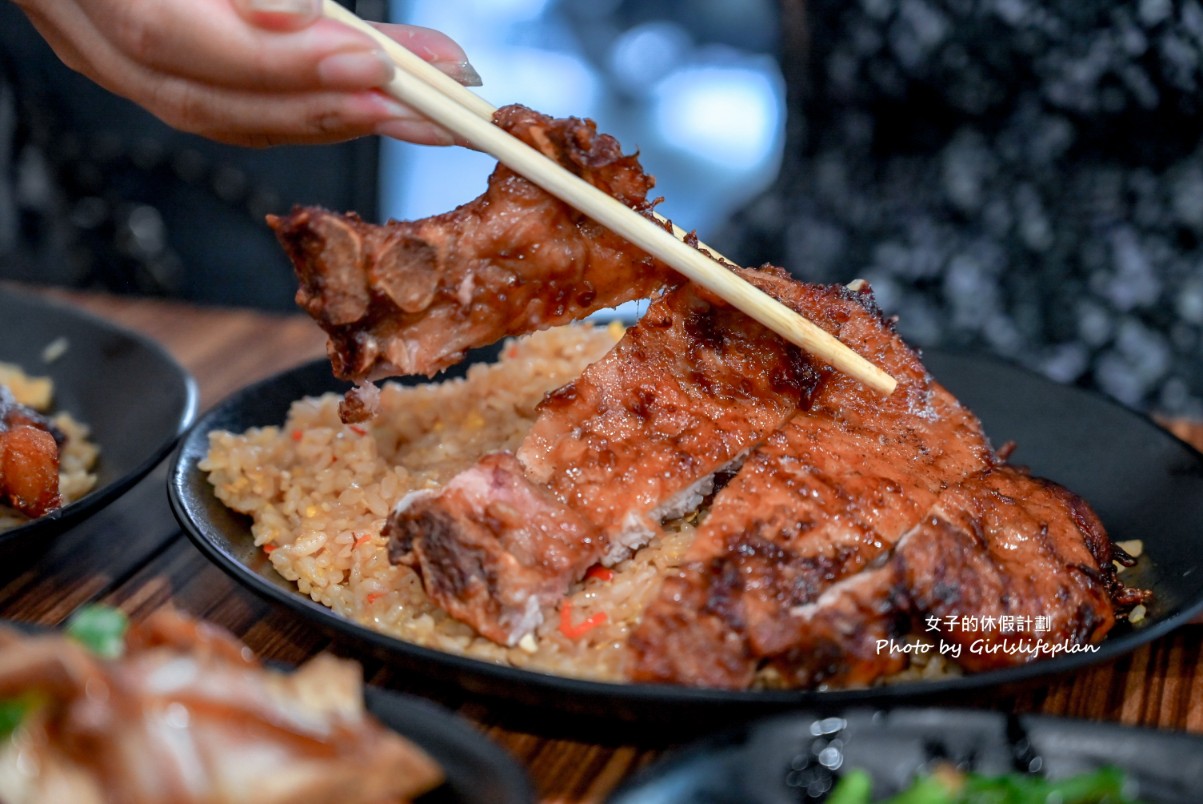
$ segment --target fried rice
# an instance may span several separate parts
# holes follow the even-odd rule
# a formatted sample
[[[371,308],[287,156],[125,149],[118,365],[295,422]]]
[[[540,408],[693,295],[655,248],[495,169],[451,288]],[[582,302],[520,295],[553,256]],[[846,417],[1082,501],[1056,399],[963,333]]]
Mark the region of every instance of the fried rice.
[[[255,543],[264,549],[276,570],[315,600],[359,624],[412,643],[503,664],[568,676],[613,681],[623,681],[626,639],[668,568],[678,564],[695,531],[689,522],[674,523],[662,537],[610,571],[594,572],[573,588],[557,611],[548,611],[534,636],[509,649],[484,639],[429,600],[412,568],[390,565],[381,529],[394,503],[409,491],[439,486],[489,451],[515,449],[533,422],[537,405],[546,393],[570,381],[607,352],[622,335],[622,327],[575,324],[508,342],[496,363],[471,365],[464,378],[418,385],[383,384],[378,415],[369,423],[344,426],[338,417],[338,394],[296,400],[282,425],[258,428],[239,434],[221,431],[210,433],[210,450],[201,464],[222,503],[251,517]]]

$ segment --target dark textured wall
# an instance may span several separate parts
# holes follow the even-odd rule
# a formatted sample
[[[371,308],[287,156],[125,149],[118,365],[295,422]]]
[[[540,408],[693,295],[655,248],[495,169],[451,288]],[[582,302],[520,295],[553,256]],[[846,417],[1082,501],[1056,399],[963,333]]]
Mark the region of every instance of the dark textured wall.
[[[791,97],[786,166],[774,189],[745,210],[716,244],[750,261],[782,263],[800,276],[823,282],[868,277],[903,333],[918,343],[969,346],[1013,357],[1060,380],[1095,387],[1130,405],[1169,412],[1203,415],[1203,6],[1193,0],[1140,0],[1136,2],[989,0],[783,0],[784,66]]]

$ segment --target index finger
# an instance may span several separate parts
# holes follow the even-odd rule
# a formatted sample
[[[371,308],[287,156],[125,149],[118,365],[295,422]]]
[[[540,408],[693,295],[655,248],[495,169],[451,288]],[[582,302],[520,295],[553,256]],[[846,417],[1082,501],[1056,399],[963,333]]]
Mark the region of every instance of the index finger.
[[[269,29],[248,23],[229,0],[95,0],[88,7],[93,24],[112,38],[119,48],[150,69],[212,85],[254,91],[289,91],[317,89],[323,86],[318,66],[325,57],[340,53],[377,51],[378,47],[367,35],[323,17],[292,30]],[[423,28],[418,38],[425,50],[449,61],[465,59],[463,52],[449,37]],[[380,26],[405,30],[408,26]]]

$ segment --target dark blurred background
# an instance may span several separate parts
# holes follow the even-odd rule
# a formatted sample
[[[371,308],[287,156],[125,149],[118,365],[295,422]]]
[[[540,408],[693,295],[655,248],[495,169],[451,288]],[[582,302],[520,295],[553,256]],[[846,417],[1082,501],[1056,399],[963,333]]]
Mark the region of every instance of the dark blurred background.
[[[1132,406],[1200,415],[1203,410],[1203,8],[1196,0],[1145,0],[1121,3],[1092,0],[860,0],[853,2],[782,0],[783,60],[790,110],[784,168],[771,191],[736,214],[728,246],[748,261],[775,260],[816,281],[841,281],[853,274],[869,278],[884,308],[900,317],[900,330],[918,344],[961,344],[1014,357],[1058,380],[1095,387]]]
[[[588,116],[640,154],[666,200],[660,210],[736,260],[783,265],[802,278],[829,283],[867,277],[904,335],[917,344],[976,348],[1015,359],[1060,381],[1096,388],[1135,408],[1203,417],[1203,6],[1195,0],[1138,0],[1134,2],[995,0],[442,0],[375,0],[355,7],[363,15],[439,27],[462,43],[486,81],[480,93],[497,105],[518,101],[553,114]],[[481,154],[368,140],[334,147],[245,151],[177,134],[61,67],[11,4],[0,5],[0,165],[0,276],[287,310],[296,285],[262,218],[295,202],[358,210],[369,218],[422,216],[445,210],[480,193],[492,162]]]
[[[337,146],[251,150],[221,145],[171,129],[135,105],[109,93],[63,66],[13,3],[0,2],[0,171],[0,276],[4,278],[276,309],[290,309],[296,282],[263,218],[302,200],[377,213],[378,144],[369,140]]]

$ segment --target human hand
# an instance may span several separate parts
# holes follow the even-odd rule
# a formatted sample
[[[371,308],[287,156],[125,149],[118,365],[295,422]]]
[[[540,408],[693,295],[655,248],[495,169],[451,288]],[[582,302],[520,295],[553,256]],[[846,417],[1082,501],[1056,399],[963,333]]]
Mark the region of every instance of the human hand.
[[[15,0],[65,64],[115,93],[136,102],[173,127],[227,143],[252,146],[335,142],[369,134],[379,134],[422,144],[453,145],[454,136],[375,88],[390,80],[394,68],[370,37],[320,15],[320,0]],[[414,26],[375,24],[382,32],[468,86],[480,83],[460,46],[440,32]]]

